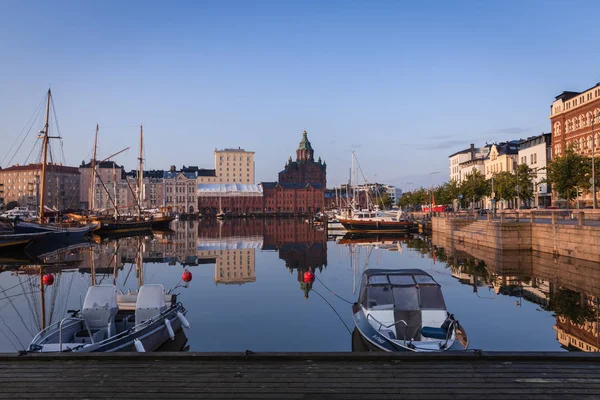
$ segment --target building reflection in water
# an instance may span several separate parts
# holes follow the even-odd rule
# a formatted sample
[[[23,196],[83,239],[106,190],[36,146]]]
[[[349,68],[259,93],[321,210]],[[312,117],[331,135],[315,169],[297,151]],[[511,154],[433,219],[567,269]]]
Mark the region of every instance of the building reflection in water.
[[[423,254],[447,263],[454,277],[462,283],[473,287],[473,292],[479,297],[510,296],[515,299],[515,306],[521,306],[523,301],[538,304],[541,309],[551,311],[557,316],[554,328],[557,334],[557,339],[564,349],[575,351],[598,352],[600,348],[599,323],[600,278],[600,263],[593,262],[567,257],[559,257],[552,254],[536,252],[495,251],[483,246],[469,245],[442,235],[434,235],[429,242],[428,238],[411,240],[407,246],[417,250]]]
[[[214,281],[218,284],[241,284],[255,281],[255,253],[257,249],[264,251],[276,251],[292,274],[296,271],[296,277],[306,298],[312,287],[312,283],[303,281],[303,274],[310,269],[314,271],[321,271],[327,264],[327,244],[325,232],[317,230],[309,224],[301,223],[295,219],[234,219],[225,221],[213,220],[203,220],[196,223],[198,236],[197,257],[215,265],[215,274]]]

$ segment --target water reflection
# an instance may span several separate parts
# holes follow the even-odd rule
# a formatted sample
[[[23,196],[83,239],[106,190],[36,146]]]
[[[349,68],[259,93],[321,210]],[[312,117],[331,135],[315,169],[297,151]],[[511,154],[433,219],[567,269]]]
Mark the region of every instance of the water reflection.
[[[169,345],[199,351],[347,351],[360,347],[351,334],[353,327],[351,307],[340,298],[355,302],[360,275],[367,268],[420,268],[431,274],[441,285],[448,307],[459,315],[473,347],[488,350],[570,350],[599,351],[598,298],[600,294],[600,264],[569,258],[556,258],[549,254],[496,252],[455,242],[443,237],[385,235],[381,236],[347,235],[334,241],[327,241],[327,233],[301,221],[290,219],[237,219],[228,220],[179,221],[171,225],[172,231],[156,232],[136,237],[102,238],[63,249],[32,249],[27,253],[0,253],[0,351],[23,350],[42,325],[42,315],[46,316],[46,324],[62,319],[69,310],[80,309],[88,287],[93,283],[115,283],[123,293],[136,290],[140,282],[159,283],[176,292],[187,310],[192,329]],[[54,284],[45,288],[43,314],[40,282],[44,274],[54,274]],[[181,273],[187,269],[193,274],[193,280],[186,289]],[[305,279],[305,273],[312,270],[317,278]],[[141,257],[143,268],[135,266],[138,253]]]
[[[451,270],[454,277],[464,284],[472,287],[473,292],[479,297],[494,299],[496,295],[513,297],[515,306],[521,307],[524,301],[539,305],[538,310],[551,311],[555,316],[554,328],[558,342],[565,349],[592,352],[598,352],[600,347],[600,338],[598,333],[599,319],[598,305],[600,293],[600,264],[579,259],[538,252],[490,251],[489,248],[465,244],[441,235],[434,235],[431,242],[431,256],[446,263]],[[426,253],[430,250],[422,249]]]

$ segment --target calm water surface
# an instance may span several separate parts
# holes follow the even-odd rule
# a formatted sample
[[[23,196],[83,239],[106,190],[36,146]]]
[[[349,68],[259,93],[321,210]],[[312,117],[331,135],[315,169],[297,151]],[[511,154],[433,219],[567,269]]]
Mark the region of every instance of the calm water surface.
[[[80,309],[94,271],[96,283],[116,283],[121,292],[135,291],[140,283],[159,283],[179,294],[179,299],[188,310],[187,317],[193,327],[186,332],[190,351],[351,351],[353,323],[350,304],[338,297],[355,302],[362,272],[367,268],[420,268],[431,274],[442,287],[448,309],[464,325],[470,340],[470,348],[490,350],[545,351],[584,350],[597,352],[599,344],[597,302],[600,291],[600,264],[530,253],[493,253],[488,249],[468,248],[443,238],[397,237],[335,238],[301,221],[293,220],[180,221],[173,225],[174,232],[102,241],[61,253],[28,261],[25,255],[0,253],[0,352],[11,352],[25,348],[41,327],[40,265],[55,276],[55,283],[45,289],[45,317],[47,323],[58,321],[71,309]],[[313,284],[303,282],[303,275],[311,267],[318,278]],[[192,272],[193,279],[187,286],[180,279],[185,268]],[[141,274],[135,263],[138,250],[144,255]]]

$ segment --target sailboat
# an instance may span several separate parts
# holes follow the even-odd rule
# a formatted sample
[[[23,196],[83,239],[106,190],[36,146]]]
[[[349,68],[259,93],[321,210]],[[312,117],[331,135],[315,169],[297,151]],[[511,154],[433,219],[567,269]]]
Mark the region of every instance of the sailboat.
[[[348,232],[385,232],[389,233],[394,232],[407,232],[414,226],[414,222],[404,218],[402,210],[398,210],[397,215],[389,215],[380,210],[374,204],[370,193],[365,191],[367,202],[367,209],[362,211],[356,201],[358,194],[357,190],[353,186],[353,192],[352,201],[346,211],[343,215],[338,216],[338,220]],[[356,156],[354,152],[352,154],[352,175],[358,176],[354,165]],[[355,181],[359,181],[356,177]]]
[[[76,223],[46,223],[45,218],[46,208],[45,203],[46,191],[46,172],[48,164],[48,154],[49,140],[60,138],[59,136],[49,136],[49,126],[50,108],[52,96],[50,88],[48,89],[47,98],[45,122],[44,128],[39,133],[38,138],[42,139],[42,159],[40,183],[40,194],[38,222],[28,222],[16,220],[14,228],[15,234],[21,234],[47,232],[52,232],[51,236],[53,241],[62,241],[68,243],[73,240],[81,240],[85,235],[99,227],[97,223],[84,224]],[[50,237],[45,234],[44,238]]]
[[[113,175],[114,197],[113,203],[114,209],[114,214],[113,218],[104,218],[100,219],[100,227],[97,233],[100,235],[121,232],[150,231],[152,227],[152,222],[151,217],[147,219],[143,217],[142,212],[141,198],[142,194],[142,168],[143,160],[142,156],[143,142],[143,128],[140,124],[140,146],[139,169],[139,183],[137,201],[138,215],[129,217],[127,216],[121,216],[118,211],[118,198],[116,173],[113,166]],[[92,180],[92,186],[94,183]]]
[[[221,196],[222,184],[220,185],[219,194],[219,213],[217,213],[216,218],[219,219],[225,219],[226,215],[223,211],[222,206],[222,198]]]

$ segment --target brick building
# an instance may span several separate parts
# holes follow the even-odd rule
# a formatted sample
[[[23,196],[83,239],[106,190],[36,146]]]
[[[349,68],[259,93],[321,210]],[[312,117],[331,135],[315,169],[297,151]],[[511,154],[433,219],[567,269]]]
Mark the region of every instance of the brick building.
[[[262,213],[264,210],[263,190],[261,185],[249,184],[197,184],[197,197],[198,211],[205,215],[215,215],[221,212],[228,214],[241,215],[245,214]]]
[[[307,137],[307,132],[304,130],[302,139],[296,152],[296,161],[292,161],[292,158],[290,157],[283,171],[279,172],[279,183],[306,183],[319,184],[322,188],[326,188],[326,163],[321,161],[320,156],[317,162],[314,159],[314,151]]]
[[[600,149],[600,82],[594,86],[582,92],[578,92],[566,91],[557,96],[551,106],[551,113],[550,117],[552,130],[552,142],[553,146],[552,157],[557,157],[562,155],[568,147],[571,147],[577,152],[584,155],[591,156],[593,141],[595,144],[595,152],[597,156]],[[594,132],[595,140],[592,139],[592,120],[594,123]]]
[[[0,203],[7,204],[12,201],[16,201],[21,206],[33,209],[39,207],[40,187],[40,182],[42,163],[23,165],[16,165],[0,170]],[[45,206],[59,210],[78,209],[80,193],[80,171],[75,167],[64,166],[60,164],[47,164],[46,169],[46,180],[45,185],[46,191]]]
[[[270,182],[262,182],[261,185],[263,189],[264,197],[264,209],[267,214],[272,212],[281,213],[314,213],[324,210],[324,189],[319,183],[292,183]]]

